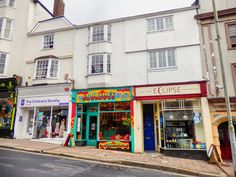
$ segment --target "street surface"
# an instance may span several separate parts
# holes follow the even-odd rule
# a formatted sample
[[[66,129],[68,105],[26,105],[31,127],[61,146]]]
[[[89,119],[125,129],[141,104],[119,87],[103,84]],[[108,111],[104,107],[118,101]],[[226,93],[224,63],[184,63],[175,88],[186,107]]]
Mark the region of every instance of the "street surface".
[[[92,162],[59,157],[49,156],[41,154],[28,153],[19,151],[0,149],[0,177],[146,177],[176,177],[185,176],[177,174],[164,172],[156,170],[128,167],[116,165],[108,165],[110,164]]]

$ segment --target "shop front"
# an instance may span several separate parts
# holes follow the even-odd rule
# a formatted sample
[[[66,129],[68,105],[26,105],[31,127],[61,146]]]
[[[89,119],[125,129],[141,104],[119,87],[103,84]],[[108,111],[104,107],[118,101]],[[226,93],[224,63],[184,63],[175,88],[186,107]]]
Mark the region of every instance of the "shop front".
[[[137,142],[137,147],[140,147],[139,151],[158,151],[167,155],[194,158],[207,158],[207,150],[212,142],[212,134],[210,130],[210,118],[208,104],[206,96],[206,86],[205,82],[192,82],[190,83],[181,83],[160,85],[142,86],[136,86],[134,90],[135,92],[135,111],[142,115],[139,119],[134,115],[141,123],[135,122],[135,134],[139,132],[137,126],[141,127],[139,130],[143,132],[143,142]]]
[[[0,137],[4,137],[11,138],[13,137],[14,129],[14,123],[16,108],[16,100],[17,102],[16,96],[17,98],[15,89],[17,85],[17,82],[15,78],[6,78],[4,79],[0,79]]]
[[[16,132],[15,137],[19,139],[36,139],[41,141],[45,141],[63,143],[67,135],[68,129],[69,107],[69,102],[70,96],[69,85],[54,85],[52,86],[23,87],[18,89],[19,93],[17,109],[16,124]]]
[[[133,118],[132,103],[133,96],[132,95],[132,87],[123,87],[121,88],[101,88],[97,89],[77,90],[72,90],[72,112],[71,129],[75,139],[75,144],[79,146],[85,145],[86,146],[95,146],[100,149],[115,149],[129,151],[133,151],[133,127],[132,122]]]
[[[223,98],[212,98],[210,99],[209,99],[211,114],[211,119],[213,135],[214,145],[215,145],[222,160],[232,160],[231,148],[230,143],[230,139],[228,129],[228,118],[226,108],[225,99]],[[234,128],[235,131],[236,129],[236,98],[230,98],[231,111]]]

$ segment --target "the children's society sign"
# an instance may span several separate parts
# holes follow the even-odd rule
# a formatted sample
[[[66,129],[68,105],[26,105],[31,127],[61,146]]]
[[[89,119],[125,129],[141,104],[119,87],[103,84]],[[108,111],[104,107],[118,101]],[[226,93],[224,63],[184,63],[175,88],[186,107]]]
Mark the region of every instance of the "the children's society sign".
[[[68,96],[59,96],[55,97],[46,97],[30,98],[20,98],[19,103],[20,103],[20,107],[30,107],[47,106],[68,106],[69,98]]]

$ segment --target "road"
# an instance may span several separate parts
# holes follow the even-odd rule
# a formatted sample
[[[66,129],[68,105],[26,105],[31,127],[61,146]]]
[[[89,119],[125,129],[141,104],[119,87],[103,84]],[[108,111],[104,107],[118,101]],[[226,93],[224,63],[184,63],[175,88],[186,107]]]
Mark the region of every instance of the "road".
[[[146,177],[179,177],[184,175],[169,173],[156,170],[129,167],[116,165],[112,165],[104,163],[98,163],[89,161],[85,161],[60,157],[50,156],[47,155],[30,153],[12,150],[0,149],[0,177]]]

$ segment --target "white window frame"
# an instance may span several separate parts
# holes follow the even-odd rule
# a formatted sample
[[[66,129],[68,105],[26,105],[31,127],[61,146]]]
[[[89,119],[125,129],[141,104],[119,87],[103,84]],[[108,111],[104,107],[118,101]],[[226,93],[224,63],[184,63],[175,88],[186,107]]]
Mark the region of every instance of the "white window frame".
[[[90,43],[93,43],[105,41],[111,41],[111,25],[98,25],[90,27]],[[102,27],[102,32],[94,34],[94,32],[96,32],[99,30],[94,30],[95,28],[99,28],[97,27]],[[94,38],[96,37],[93,37],[97,35],[103,35],[102,38],[103,39]]]
[[[15,2],[16,0],[4,0],[2,1],[2,4],[0,4],[0,7],[6,7],[7,6],[7,7],[13,7],[14,8],[16,3],[17,3]],[[11,3],[13,4],[11,5]],[[13,3],[12,2],[13,2]]]
[[[94,54],[89,56],[88,65],[88,75],[104,74],[110,74],[111,72],[111,54],[107,53],[102,53],[98,54]],[[93,72],[93,69],[92,66],[94,58],[96,61],[95,57],[100,57],[98,56],[102,57],[102,72]]]
[[[0,33],[0,38],[3,39],[11,40],[12,36],[13,25],[14,21],[12,19],[6,18],[0,18],[2,22],[1,24]],[[7,28],[7,22],[10,22],[10,26],[7,30],[6,26]],[[8,36],[6,36],[7,32],[8,29],[9,34],[8,32]]]
[[[8,56],[10,54],[8,54],[4,52],[1,52],[0,50],[0,66],[2,64],[3,66],[3,73],[0,72],[0,75],[6,75],[6,68]],[[3,65],[1,62],[2,56],[2,55],[5,55],[5,61]]]
[[[148,56],[148,69],[151,70],[155,70],[168,69],[177,68],[177,60],[176,49],[165,49],[161,50],[149,51]],[[161,58],[162,57],[164,58]]]
[[[43,36],[43,50],[47,50],[54,49],[55,42],[55,38],[54,34],[47,34]]]
[[[170,16],[164,16],[153,18],[147,19],[147,31],[150,32],[159,32],[163,31],[172,30],[174,29],[174,20],[173,15],[168,15]],[[158,22],[161,22],[163,26],[161,29],[160,26],[157,25],[161,24]],[[171,22],[172,23],[168,24],[168,20],[170,20],[171,18]],[[150,29],[150,28],[152,22],[152,27],[154,28]]]
[[[60,63],[58,59],[52,58],[44,58],[40,59],[37,59],[35,63],[35,68],[34,79],[38,80],[39,79],[59,79],[59,73]],[[46,70],[46,74],[45,77],[39,75],[38,77],[37,75],[39,62],[41,62],[42,61],[47,61],[48,63]],[[52,66],[53,62],[57,62],[56,75],[57,76],[51,76],[51,74]]]

